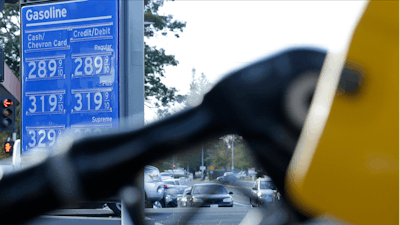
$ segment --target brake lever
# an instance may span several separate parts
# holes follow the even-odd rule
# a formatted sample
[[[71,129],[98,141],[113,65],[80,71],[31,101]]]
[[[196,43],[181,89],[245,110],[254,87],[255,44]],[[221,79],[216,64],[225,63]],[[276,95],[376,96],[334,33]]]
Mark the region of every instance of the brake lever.
[[[293,82],[304,74],[311,71],[320,70],[326,54],[322,51],[307,49],[294,49],[280,53],[233,73],[221,81],[204,97],[204,101],[198,106],[137,130],[125,130],[91,137],[64,144],[65,150],[28,169],[4,176],[0,184],[0,217],[6,220],[6,224],[18,224],[46,212],[69,204],[71,200],[94,200],[114,196],[121,187],[128,185],[135,173],[151,162],[200,143],[212,137],[235,133],[245,137],[279,190],[284,190],[284,177],[301,130],[285,112],[284,98]],[[300,213],[293,216],[301,221],[305,218]],[[68,174],[56,166],[63,165],[61,168],[68,168]],[[19,216],[20,211],[29,212]],[[41,202],[43,207],[38,207],[37,202]],[[268,160],[270,156],[274,156],[274,160]],[[12,217],[12,221],[5,219]]]

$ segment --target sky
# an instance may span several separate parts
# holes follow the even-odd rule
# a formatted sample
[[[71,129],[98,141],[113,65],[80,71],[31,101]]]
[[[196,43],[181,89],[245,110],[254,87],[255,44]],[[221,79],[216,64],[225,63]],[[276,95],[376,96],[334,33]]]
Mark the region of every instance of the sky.
[[[187,1],[166,2],[159,12],[162,15],[173,15],[175,19],[188,23],[178,39],[172,35],[166,37],[159,35],[149,39],[145,38],[145,42],[150,45],[165,49],[167,54],[173,54],[179,62],[178,66],[166,66],[166,78],[162,80],[168,87],[175,87],[179,90],[178,94],[186,94],[189,90],[189,84],[192,78],[192,68],[196,69],[198,75],[203,72],[211,82],[215,83],[230,72],[274,53],[291,47],[300,46],[316,47],[333,52],[340,52],[353,31],[356,24],[366,6],[366,1]],[[153,113],[146,108],[145,115],[147,120],[155,119]]]

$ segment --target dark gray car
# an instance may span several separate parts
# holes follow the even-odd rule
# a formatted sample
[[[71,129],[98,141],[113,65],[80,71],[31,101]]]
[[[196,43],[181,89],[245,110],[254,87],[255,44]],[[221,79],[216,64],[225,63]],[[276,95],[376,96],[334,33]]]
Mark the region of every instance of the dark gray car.
[[[224,176],[221,176],[217,178],[217,182],[218,181],[222,183],[226,183],[233,184],[236,182],[237,178],[234,174],[233,172],[228,172],[224,173]]]

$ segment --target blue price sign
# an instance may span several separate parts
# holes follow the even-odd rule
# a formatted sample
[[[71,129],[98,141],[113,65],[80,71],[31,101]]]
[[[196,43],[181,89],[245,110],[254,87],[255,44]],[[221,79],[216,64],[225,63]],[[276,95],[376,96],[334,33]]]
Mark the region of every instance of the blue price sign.
[[[60,142],[60,136],[68,130],[72,130],[77,135],[89,132],[97,132],[102,128],[118,127],[119,121],[119,71],[118,67],[119,47],[119,1],[115,0],[84,0],[82,1],[67,1],[23,6],[21,11],[22,23],[22,113],[22,145],[23,153],[31,153],[43,150]]]

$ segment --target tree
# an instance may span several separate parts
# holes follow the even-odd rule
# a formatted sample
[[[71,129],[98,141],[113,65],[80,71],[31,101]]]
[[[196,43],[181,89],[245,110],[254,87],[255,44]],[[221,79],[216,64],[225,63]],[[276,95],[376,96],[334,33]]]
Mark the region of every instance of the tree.
[[[199,105],[202,101],[205,94],[212,88],[213,84],[209,81],[204,73],[201,73],[200,77],[196,79],[196,71],[193,67],[192,72],[192,81],[190,84],[190,90],[188,94],[186,99],[186,103],[187,107],[193,107]]]
[[[200,77],[196,77],[196,69],[192,68],[192,80],[190,86],[189,92],[185,95],[176,95],[175,101],[167,102],[169,103],[164,103],[159,106],[157,110],[157,114],[159,118],[164,118],[172,115],[173,114],[188,108],[194,107],[201,103],[204,95],[210,90],[213,85],[207,78],[205,74],[201,73]]]
[[[165,66],[178,66],[178,62],[173,55],[167,55],[164,49],[150,46],[145,43],[144,49],[145,69],[145,98],[150,105],[156,106],[160,105],[149,100],[154,100],[157,102],[166,103],[175,100],[176,88],[168,88],[162,83],[160,78],[165,76]],[[4,48],[5,54],[5,62],[19,79],[20,73],[20,15],[20,10],[19,3],[15,4],[5,4],[3,12],[0,12],[0,45]],[[163,6],[164,1],[155,1],[145,0],[144,5],[144,21],[153,23],[145,26],[144,36],[149,39],[160,33],[163,36],[168,36],[171,32],[175,37],[179,38],[179,34],[186,26],[186,22],[174,20],[172,15],[165,16],[158,14],[159,8]]]
[[[221,137],[217,143],[215,143],[214,148],[209,149],[209,156],[211,160],[211,164],[218,168],[222,168],[226,171],[230,170],[232,163],[232,139],[234,143],[234,164],[235,168],[242,168],[245,170],[256,165],[255,161],[251,153],[250,149],[245,141],[241,136],[235,135],[227,135],[222,137]]]
[[[3,12],[0,12],[0,46],[4,48],[5,61],[15,75],[19,78],[20,62],[20,30],[19,3],[15,4],[5,4]]]
[[[211,160],[211,164],[216,168],[221,168],[222,166],[226,172],[228,169],[229,162],[230,156],[230,151],[227,146],[225,141],[224,141],[220,138],[218,142],[214,145],[214,148],[209,151],[209,156]]]

